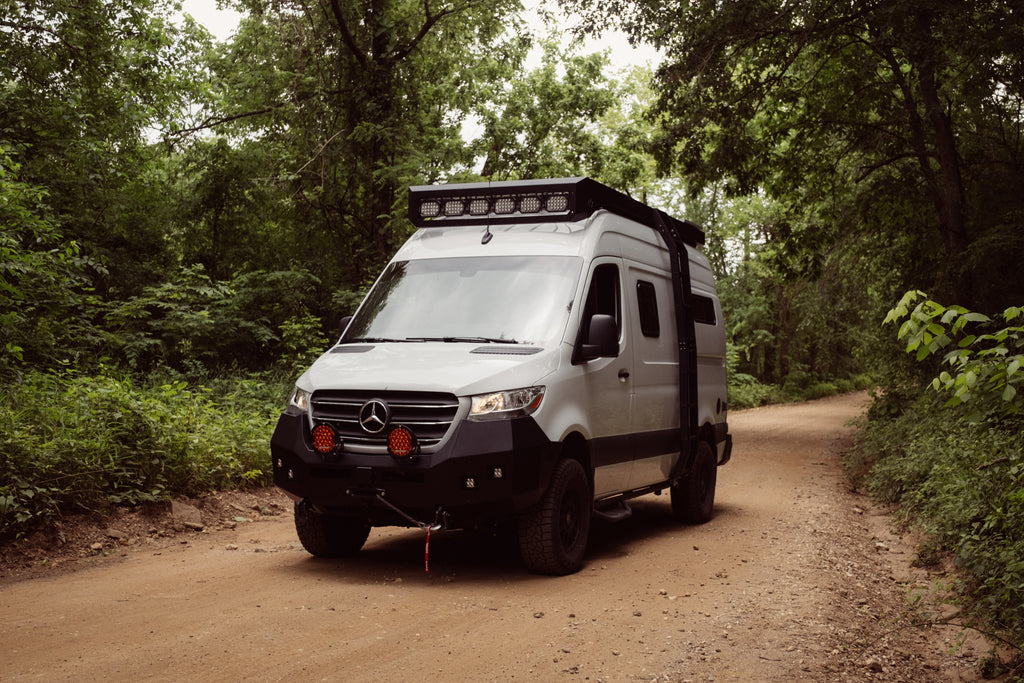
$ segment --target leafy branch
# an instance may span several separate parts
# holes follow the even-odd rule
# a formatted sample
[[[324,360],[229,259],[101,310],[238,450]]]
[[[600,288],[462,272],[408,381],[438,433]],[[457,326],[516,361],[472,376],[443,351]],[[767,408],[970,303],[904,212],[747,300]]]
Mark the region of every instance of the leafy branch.
[[[996,326],[996,321],[984,314],[969,311],[961,306],[945,306],[929,299],[923,291],[915,290],[906,293],[895,307],[888,312],[883,324],[902,321],[897,338],[907,341],[906,352],[921,360],[944,351],[943,364],[950,366],[931,381],[933,390],[952,394],[945,405],[954,406],[972,401],[978,405],[971,416],[978,417],[986,404],[995,415],[1006,416],[1020,414],[1022,398],[1018,388],[1024,381],[1024,373],[1020,372],[1024,359],[1024,325],[1010,323],[1024,320],[1024,308],[1008,307],[1002,315],[1003,328],[990,332],[983,332]]]

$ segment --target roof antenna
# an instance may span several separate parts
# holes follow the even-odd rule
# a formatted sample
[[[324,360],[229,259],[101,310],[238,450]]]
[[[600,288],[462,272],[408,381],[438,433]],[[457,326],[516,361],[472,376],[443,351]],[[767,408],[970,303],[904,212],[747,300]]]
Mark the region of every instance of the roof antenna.
[[[490,211],[488,207],[487,217],[485,227],[485,231],[481,239],[481,244],[484,245],[488,244],[493,239],[493,235],[490,231]],[[490,199],[491,191],[491,179],[489,176],[487,180],[488,184],[488,196]]]

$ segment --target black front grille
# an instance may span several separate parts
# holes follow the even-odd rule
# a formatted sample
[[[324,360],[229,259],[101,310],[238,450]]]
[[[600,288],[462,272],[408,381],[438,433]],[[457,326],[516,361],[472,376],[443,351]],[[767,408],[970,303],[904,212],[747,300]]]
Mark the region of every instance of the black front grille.
[[[458,410],[458,400],[454,395],[434,392],[388,392],[323,390],[314,392],[311,400],[314,423],[327,422],[337,430],[342,441],[347,444],[386,447],[388,432],[391,426],[401,425],[409,428],[416,436],[421,447],[429,447],[437,444],[447,432]],[[389,427],[375,434],[364,431],[359,421],[360,412],[365,403],[375,399],[380,400],[387,404],[391,412]]]

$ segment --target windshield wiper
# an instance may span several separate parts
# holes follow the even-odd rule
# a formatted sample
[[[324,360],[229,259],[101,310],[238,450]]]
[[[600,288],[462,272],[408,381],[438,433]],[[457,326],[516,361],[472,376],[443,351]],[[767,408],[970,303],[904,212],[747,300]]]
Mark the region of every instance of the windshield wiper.
[[[403,339],[397,339],[377,337],[358,337],[360,338],[344,339],[338,343],[400,343],[413,340]]]
[[[513,344],[518,344],[518,341],[508,339],[466,336],[452,336],[448,337],[431,337],[409,338],[408,341],[414,341],[456,343],[490,343]]]

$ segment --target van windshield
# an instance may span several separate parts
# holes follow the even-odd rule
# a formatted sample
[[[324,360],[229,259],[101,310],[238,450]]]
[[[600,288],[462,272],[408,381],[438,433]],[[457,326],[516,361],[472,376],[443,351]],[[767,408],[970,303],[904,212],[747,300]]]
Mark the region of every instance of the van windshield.
[[[347,329],[341,343],[364,341],[402,341],[495,342],[543,345],[557,342],[562,336],[582,263],[578,257],[556,256],[492,256],[401,261],[391,263],[376,283]]]

